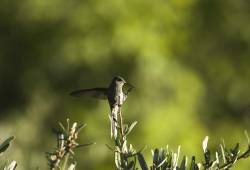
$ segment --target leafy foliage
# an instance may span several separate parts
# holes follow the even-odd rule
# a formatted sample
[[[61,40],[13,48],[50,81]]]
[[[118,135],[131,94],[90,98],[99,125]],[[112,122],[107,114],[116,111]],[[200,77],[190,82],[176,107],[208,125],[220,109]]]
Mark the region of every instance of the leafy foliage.
[[[10,146],[10,142],[14,139],[14,136],[12,136],[8,138],[3,142],[2,143],[0,146],[0,153],[5,152],[8,148]]]
[[[206,136],[202,143],[203,152],[204,156],[202,162],[196,162],[196,157],[192,156],[190,163],[188,163],[188,158],[185,156],[182,157],[181,161],[179,161],[180,157],[180,153],[181,147],[179,146],[176,153],[168,147],[164,148],[156,149],[152,150],[152,165],[148,166],[143,154],[142,153],[143,149],[137,151],[133,148],[132,144],[128,144],[127,137],[133,129],[138,122],[134,122],[130,125],[124,124],[124,126],[120,120],[120,126],[116,128],[119,129],[118,137],[114,140],[115,144],[114,148],[107,145],[114,153],[115,165],[116,169],[121,170],[139,170],[138,165],[143,170],[213,170],[228,170],[232,168],[240,159],[244,159],[250,157],[250,142],[249,137],[247,131],[245,133],[248,143],[247,149],[243,152],[240,151],[240,144],[238,143],[232,148],[227,148],[224,142],[220,145],[220,150],[213,153],[209,150],[208,145],[209,138]],[[78,140],[79,133],[87,124],[82,124],[78,125],[75,121],[71,126],[68,118],[66,127],[61,123],[59,121],[60,130],[56,130],[55,132],[57,136],[57,148],[55,148],[53,152],[48,152],[47,157],[49,164],[51,170],[76,170],[76,162],[74,159],[74,150],[78,148],[88,146],[94,143],[83,144],[79,144],[77,140]],[[14,138],[12,135],[0,144],[0,148],[1,154],[5,152],[9,147],[11,142]],[[17,161],[13,161],[9,164],[3,164],[1,169],[8,170],[15,170],[17,166]]]
[[[202,143],[203,152],[204,156],[204,160],[200,163],[196,162],[196,157],[192,156],[190,164],[188,166],[187,157],[184,155],[179,165],[180,151],[181,147],[179,145],[177,152],[170,150],[168,146],[164,150],[164,148],[157,149],[152,150],[152,165],[148,166],[143,155],[141,151],[137,152],[133,147],[132,144],[127,145],[127,137],[133,129],[137,123],[135,120],[131,125],[123,124],[121,110],[120,112],[120,118],[119,120],[120,126],[116,127],[119,132],[118,138],[114,139],[115,145],[114,149],[110,147],[114,152],[115,165],[118,170],[134,170],[138,169],[137,164],[137,159],[142,170],[188,170],[202,170],[200,169],[209,170],[228,170],[233,167],[233,165],[241,159],[246,158],[250,156],[250,142],[247,132],[245,132],[246,137],[248,142],[248,147],[246,151],[242,153],[240,152],[239,143],[236,144],[234,148],[229,149],[225,146],[224,142],[220,145],[221,151],[217,151],[213,154],[208,148],[209,137],[207,135]]]
[[[83,144],[79,144],[77,141],[79,132],[86,126],[86,124],[82,124],[78,125],[77,124],[76,122],[72,124],[71,128],[70,125],[69,119],[67,119],[67,124],[66,128],[62,123],[58,122],[61,128],[59,131],[56,131],[57,139],[57,147],[53,152],[49,152],[47,153],[47,157],[49,164],[51,170],[57,170],[55,169],[66,170],[74,170],[76,165],[76,163],[74,160],[74,149],[91,145],[94,143]],[[61,162],[64,161],[62,165]]]
[[[180,155],[180,147],[179,145],[177,153],[170,151],[167,146],[167,149],[162,149],[164,148],[158,149],[156,148],[152,153],[153,165],[149,167],[152,170],[202,170],[200,169],[209,170],[227,170],[231,169],[236,162],[241,159],[246,158],[250,156],[250,145],[248,142],[248,147],[246,151],[240,154],[239,145],[239,143],[236,144],[234,148],[230,149],[226,148],[225,145],[220,144],[221,148],[221,152],[215,152],[213,156],[210,151],[207,147],[208,141],[208,137],[206,137],[203,142],[204,159],[201,163],[197,163],[194,155],[191,159],[190,165],[188,166],[187,162],[187,158],[188,157],[184,156],[180,164],[178,164],[178,160]],[[136,156],[138,156],[139,163],[142,170],[146,170],[149,169],[142,154],[140,153]],[[247,137],[248,139],[248,134]],[[213,158],[211,157],[214,156]]]
[[[12,137],[7,138],[5,141],[0,144],[0,156],[8,149],[11,143],[14,139],[14,136],[10,136]],[[1,169],[8,170],[15,170],[17,166],[17,162],[16,161],[12,161],[8,166],[7,163],[4,163],[4,164],[0,166]]]
[[[136,157],[137,153],[135,149],[133,148],[132,144],[128,144],[127,139],[127,135],[130,133],[137,123],[138,122],[133,122],[130,126],[128,125],[124,125],[124,130],[123,128],[119,128],[120,129],[118,138],[115,139],[115,146],[114,150],[115,160],[115,164],[117,169],[123,169],[132,170],[136,168]],[[123,125],[121,124],[120,123],[120,127],[122,127]]]

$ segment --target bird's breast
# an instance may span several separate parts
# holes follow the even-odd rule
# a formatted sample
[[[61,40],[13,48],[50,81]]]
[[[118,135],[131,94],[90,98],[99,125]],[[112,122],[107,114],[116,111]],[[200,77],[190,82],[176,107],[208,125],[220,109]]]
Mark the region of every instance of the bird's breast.
[[[124,95],[122,89],[122,87],[118,86],[110,86],[108,90],[108,98],[111,109],[113,106],[119,104],[117,105],[122,105],[124,100]]]

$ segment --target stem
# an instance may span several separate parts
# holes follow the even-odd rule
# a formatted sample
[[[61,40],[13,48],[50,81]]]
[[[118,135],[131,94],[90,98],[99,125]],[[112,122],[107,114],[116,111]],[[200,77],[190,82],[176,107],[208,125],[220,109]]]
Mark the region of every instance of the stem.
[[[124,136],[123,131],[124,133],[123,126],[123,120],[122,116],[121,107],[119,109],[120,122],[120,126],[122,138],[122,140]]]
[[[123,128],[123,120],[122,116],[121,107],[119,109],[119,115],[120,119],[119,124],[120,122],[120,127],[121,139],[120,137],[121,145],[121,149],[120,147],[121,151],[122,151],[122,147],[124,143],[124,139]],[[121,152],[120,155],[121,163],[121,167],[122,167],[126,166],[124,164],[124,157],[123,152]]]
[[[67,152],[65,158],[64,163],[62,169],[62,170],[66,170],[67,162],[68,164],[69,154]]]
[[[246,158],[246,156],[248,153],[250,148],[248,148],[248,150],[238,157],[237,157],[235,161],[231,161],[220,166],[219,169],[220,170],[222,170],[226,168],[224,167],[232,166],[234,163],[235,162],[241,159]]]

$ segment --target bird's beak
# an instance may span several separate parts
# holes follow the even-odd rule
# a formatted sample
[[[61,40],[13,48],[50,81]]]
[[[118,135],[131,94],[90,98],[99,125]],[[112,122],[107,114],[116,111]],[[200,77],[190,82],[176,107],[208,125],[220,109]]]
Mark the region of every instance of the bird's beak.
[[[125,85],[129,87],[131,89],[135,88],[134,87],[132,84],[125,82]]]

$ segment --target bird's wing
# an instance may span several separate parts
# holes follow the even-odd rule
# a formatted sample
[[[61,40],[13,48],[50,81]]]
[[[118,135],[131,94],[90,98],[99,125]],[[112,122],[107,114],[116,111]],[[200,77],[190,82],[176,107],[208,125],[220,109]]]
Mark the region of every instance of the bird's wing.
[[[70,95],[78,97],[81,96],[93,97],[95,98],[104,100],[107,99],[107,88],[94,88],[90,89],[87,89],[77,90],[70,93]]]

